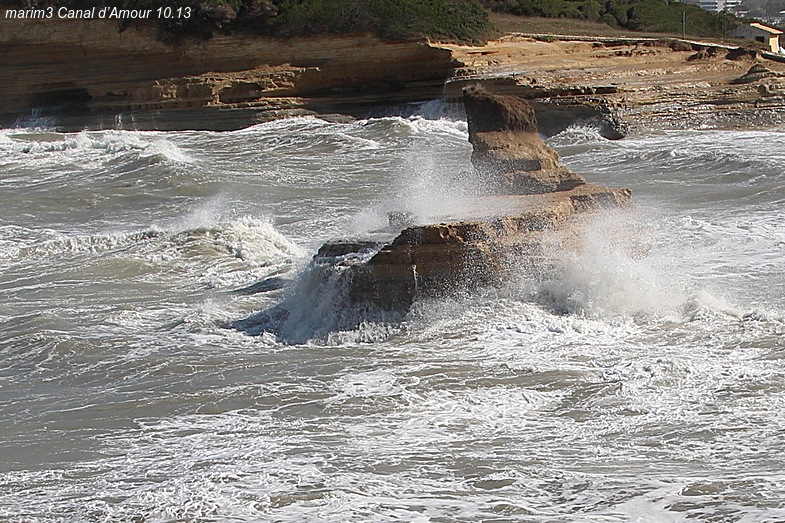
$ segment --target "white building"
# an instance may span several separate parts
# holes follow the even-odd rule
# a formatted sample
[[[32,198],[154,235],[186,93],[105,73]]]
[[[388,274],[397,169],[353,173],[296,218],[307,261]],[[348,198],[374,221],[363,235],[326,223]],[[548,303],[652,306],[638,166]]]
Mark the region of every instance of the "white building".
[[[704,10],[716,12],[731,11],[739,7],[742,1],[743,0],[694,0],[686,2],[687,3],[698,5]]]
[[[734,37],[753,40],[767,44],[773,53],[778,53],[780,50],[779,38],[784,32],[777,29],[758,23],[752,23],[734,30],[733,35]]]

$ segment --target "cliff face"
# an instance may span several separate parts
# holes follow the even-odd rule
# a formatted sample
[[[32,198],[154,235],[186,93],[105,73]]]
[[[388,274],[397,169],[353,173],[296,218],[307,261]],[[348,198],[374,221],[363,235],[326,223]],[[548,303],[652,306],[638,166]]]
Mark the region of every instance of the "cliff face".
[[[754,128],[785,123],[785,89],[782,84],[785,68],[782,57],[738,47],[745,41],[720,43],[659,39],[641,37],[632,39],[515,34],[503,37],[482,47],[445,45],[463,65],[445,88],[445,99],[459,102],[464,86],[481,83],[495,93],[527,98],[536,111],[540,132],[551,137],[576,122],[589,123],[607,138],[617,139],[631,133],[647,132],[653,129],[718,128]]]
[[[473,146],[472,163],[489,187],[506,194],[538,194],[571,189],[586,182],[582,177],[559,165],[559,155],[540,138],[534,109],[523,99],[515,96],[492,94],[477,86],[471,86],[464,90],[463,102],[466,110],[470,142]]]
[[[394,103],[437,98],[444,83],[456,67],[449,50],[435,48],[420,42],[385,43],[371,36],[323,36],[311,38],[279,39],[218,35],[204,41],[190,40],[170,46],[157,40],[152,27],[131,27],[121,32],[115,23],[107,20],[4,20],[0,27],[0,74],[4,80],[4,92],[0,99],[0,122],[5,125],[37,108],[47,108],[60,114],[64,122],[91,121],[133,110],[141,122],[157,118],[160,128],[167,128],[166,119],[192,118],[191,128],[232,128],[278,116],[277,112],[319,110],[345,105]],[[239,117],[251,121],[216,123],[215,110],[236,110]],[[162,112],[177,108],[181,113]]]
[[[462,87],[480,82],[496,93],[526,98],[536,110],[540,133],[555,135],[576,121],[594,124],[607,138],[620,138],[629,133],[654,128],[751,127],[785,122],[785,91],[781,80],[785,66],[772,54],[763,73],[745,74],[760,57],[756,51],[682,41],[561,37],[547,40],[513,34],[481,47],[413,42],[385,43],[371,36],[324,36],[283,40],[239,35],[216,35],[208,40],[188,40],[170,46],[157,40],[154,28],[130,26],[122,32],[112,20],[6,19],[0,7],[0,73],[4,83],[0,95],[0,126],[10,126],[40,108],[42,116],[56,115],[55,125],[63,131],[89,128],[184,129],[235,129],[284,116],[333,113],[364,115],[370,106],[443,98],[454,103],[462,99]],[[501,134],[477,136],[477,155],[525,159]],[[560,186],[565,175],[552,165],[541,167],[553,175],[544,190]]]

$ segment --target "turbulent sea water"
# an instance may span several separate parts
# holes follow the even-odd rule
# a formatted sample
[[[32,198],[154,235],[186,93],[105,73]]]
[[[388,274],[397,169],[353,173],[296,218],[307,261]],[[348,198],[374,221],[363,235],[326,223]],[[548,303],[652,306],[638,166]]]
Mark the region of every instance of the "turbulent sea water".
[[[366,234],[382,227],[391,209],[429,214],[449,209],[481,189],[459,174],[471,168],[466,123],[456,118],[383,116],[341,125],[308,118],[285,120],[227,133],[106,131],[63,134],[37,129],[0,130],[0,522],[392,522],[677,522],[785,522],[785,130],[661,132],[609,142],[590,129],[574,127],[550,140],[567,166],[597,183],[634,189],[635,211],[597,216],[580,253],[565,253],[556,274],[540,281],[530,277],[471,296],[418,303],[401,324],[364,323],[352,330],[335,330],[335,289],[309,280],[308,261],[324,240]],[[232,327],[275,307],[290,309],[286,332]],[[268,277],[291,283],[265,293],[238,292]],[[647,255],[630,255],[628,242],[646,242]]]

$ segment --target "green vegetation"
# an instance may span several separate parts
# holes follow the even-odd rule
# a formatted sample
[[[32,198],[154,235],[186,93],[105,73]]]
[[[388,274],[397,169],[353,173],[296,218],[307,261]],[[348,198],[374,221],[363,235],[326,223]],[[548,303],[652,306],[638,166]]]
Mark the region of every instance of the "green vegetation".
[[[0,3],[13,3],[15,8],[26,7],[42,7],[52,5],[74,9],[109,6],[125,9],[154,9],[168,7],[175,11],[179,8],[188,8],[189,17],[174,17],[167,20],[156,20],[162,39],[171,39],[186,35],[199,35],[206,37],[216,31],[243,31],[276,36],[293,36],[324,33],[340,34],[370,32],[389,40],[401,40],[427,37],[436,40],[475,43],[485,41],[493,32],[487,11],[478,0],[53,0],[0,0]]]
[[[489,36],[491,28],[487,13],[480,4],[472,0],[285,0],[280,3],[281,14],[276,23],[279,32],[292,35],[315,33],[348,33],[372,31],[388,40],[403,40],[418,37],[427,37],[432,39],[468,42],[481,42]]]
[[[209,37],[216,32],[246,32],[274,36],[296,36],[327,33],[341,34],[369,32],[388,40],[402,40],[419,38],[466,43],[480,43],[492,36],[494,30],[489,17],[489,11],[507,16],[536,17],[566,21],[570,20],[599,24],[614,30],[680,34],[684,28],[689,35],[723,38],[742,23],[731,14],[709,12],[675,0],[0,0],[0,4],[6,4],[16,8],[53,6],[75,9],[110,6],[125,9],[148,9],[169,8],[175,12],[179,8],[188,8],[189,17],[154,18],[161,40],[170,41],[187,36]],[[121,31],[129,24],[144,22],[119,20]]]
[[[577,19],[604,23],[610,26],[630,30],[663,33],[681,33],[686,19],[686,32],[692,35],[723,38],[741,23],[731,14],[708,12],[695,5],[690,5],[674,0],[487,0],[483,0],[484,5],[496,11],[525,16]]]

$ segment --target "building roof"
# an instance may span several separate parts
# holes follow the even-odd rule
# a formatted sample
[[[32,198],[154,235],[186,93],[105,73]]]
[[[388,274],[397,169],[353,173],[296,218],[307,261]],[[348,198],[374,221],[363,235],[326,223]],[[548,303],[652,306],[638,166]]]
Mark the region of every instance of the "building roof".
[[[782,35],[783,31],[755,22],[756,23],[751,23],[750,26],[764,31],[769,33],[773,35]]]

